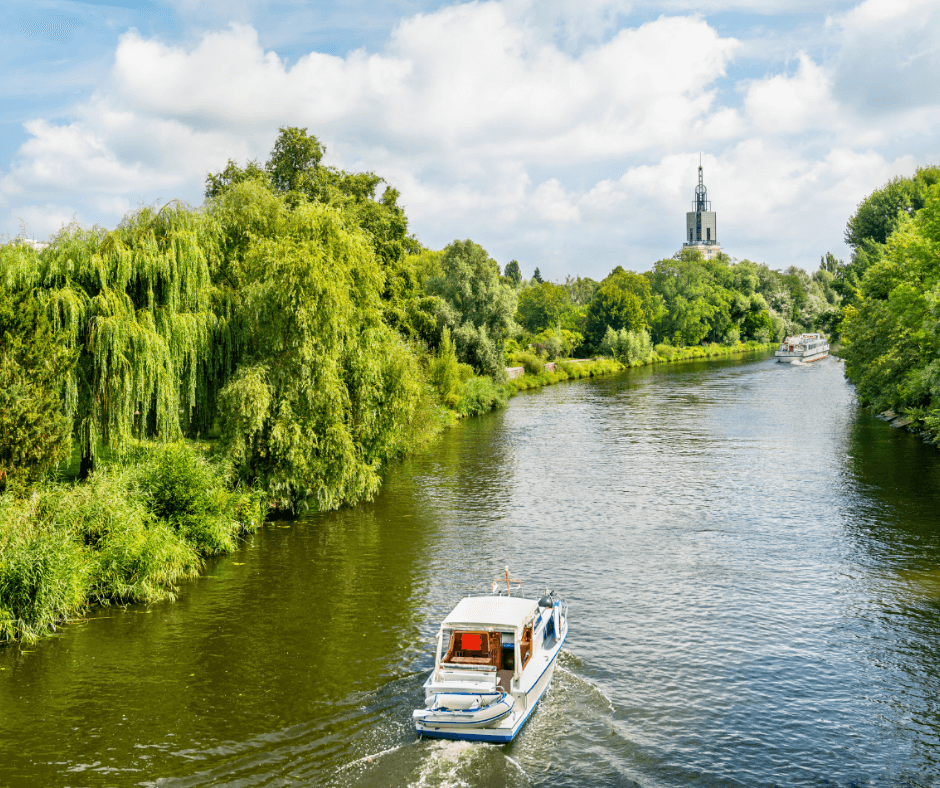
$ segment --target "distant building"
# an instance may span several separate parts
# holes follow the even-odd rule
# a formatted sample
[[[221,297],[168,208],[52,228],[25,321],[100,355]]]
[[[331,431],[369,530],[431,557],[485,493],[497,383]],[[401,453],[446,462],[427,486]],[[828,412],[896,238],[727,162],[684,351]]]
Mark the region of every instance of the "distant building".
[[[693,211],[687,213],[686,230],[686,238],[683,245],[683,249],[695,249],[701,252],[706,259],[713,258],[722,251],[717,239],[716,213],[711,210],[711,203],[707,198],[707,191],[703,181],[703,170],[700,162],[698,173],[698,181],[693,202]]]
[[[49,246],[48,242],[43,242],[19,236],[7,242],[9,244],[21,244],[29,247],[37,251],[41,251]]]

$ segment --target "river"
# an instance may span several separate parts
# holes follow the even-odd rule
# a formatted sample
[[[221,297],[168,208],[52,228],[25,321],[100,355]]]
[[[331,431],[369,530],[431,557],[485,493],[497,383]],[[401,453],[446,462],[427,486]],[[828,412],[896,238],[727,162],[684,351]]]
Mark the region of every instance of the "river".
[[[636,786],[936,786],[940,777],[940,452],[861,411],[836,359],[799,367],[753,357],[645,368],[605,379],[563,384],[514,398],[506,410],[452,428],[431,450],[393,468],[378,499],[359,508],[267,525],[234,554],[211,564],[205,576],[183,586],[177,603],[99,610],[36,645],[0,648],[0,785],[15,788],[58,786],[416,786]],[[515,742],[504,746],[417,740],[410,711],[420,703],[438,623],[463,594],[483,591],[506,564],[531,596],[551,587],[570,601],[570,634],[551,688]]]

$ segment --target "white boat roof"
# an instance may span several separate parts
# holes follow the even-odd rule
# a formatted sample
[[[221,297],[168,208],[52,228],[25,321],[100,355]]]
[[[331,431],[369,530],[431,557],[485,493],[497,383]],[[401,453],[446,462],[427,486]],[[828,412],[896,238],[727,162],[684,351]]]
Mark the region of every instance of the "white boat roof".
[[[513,597],[494,596],[467,597],[461,600],[443,622],[443,627],[452,627],[469,626],[519,629],[536,613],[538,605],[536,600]]]

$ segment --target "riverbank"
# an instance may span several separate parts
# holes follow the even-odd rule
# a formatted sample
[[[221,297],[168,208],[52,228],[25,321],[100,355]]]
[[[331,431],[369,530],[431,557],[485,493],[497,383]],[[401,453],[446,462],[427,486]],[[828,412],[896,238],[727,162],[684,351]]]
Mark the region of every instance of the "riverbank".
[[[531,364],[525,365],[526,373],[511,380],[507,384],[512,394],[570,380],[607,375],[631,368],[752,352],[766,352],[776,348],[776,343],[765,343],[747,342],[734,345],[724,345],[712,344],[688,347],[675,347],[667,345],[657,345],[654,352],[645,359],[630,364],[609,358],[585,359],[581,360],[569,359],[554,362],[554,369],[533,369]]]
[[[0,498],[0,643],[15,640],[31,642],[84,612],[90,606],[174,600],[179,582],[199,575],[207,557],[232,552],[243,536],[254,531],[265,517],[261,493],[243,489],[230,490],[225,467],[210,460],[207,448],[193,441],[165,445],[137,444],[119,461],[103,462],[85,482],[44,482],[20,494],[8,489]]]

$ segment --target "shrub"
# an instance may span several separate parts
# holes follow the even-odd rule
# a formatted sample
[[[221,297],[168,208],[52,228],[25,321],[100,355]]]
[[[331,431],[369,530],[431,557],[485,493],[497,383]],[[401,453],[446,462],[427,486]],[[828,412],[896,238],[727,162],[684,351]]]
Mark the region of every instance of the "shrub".
[[[676,355],[676,349],[670,345],[666,344],[657,344],[654,349],[655,353],[663,359],[667,361],[672,360]]]
[[[464,417],[477,415],[487,412],[496,408],[505,406],[508,400],[508,394],[505,386],[495,383],[491,378],[479,376],[473,376],[465,382],[463,388],[463,395],[457,406],[457,411]]]
[[[538,355],[544,355],[549,360],[553,360],[563,353],[564,345],[562,336],[553,329],[546,329],[537,335],[534,339],[534,344]]]
[[[53,625],[80,612],[89,601],[101,603],[173,599],[179,581],[195,575],[203,564],[201,556],[231,550],[240,534],[253,529],[262,519],[262,498],[252,491],[230,491],[227,485],[225,468],[211,464],[188,444],[175,444],[158,447],[139,447],[126,467],[103,464],[81,484],[39,484],[28,497],[16,497],[10,491],[0,496],[0,639],[17,638],[32,640]]]
[[[456,407],[462,396],[463,384],[461,377],[461,366],[457,359],[449,328],[444,327],[438,351],[429,359],[428,370],[429,381],[438,393],[443,404],[447,407],[452,409]]]
[[[5,532],[0,536],[0,639],[24,638],[28,642],[65,617],[79,610],[84,606],[90,583],[89,562],[83,550],[67,530],[56,528],[47,523],[37,524],[28,517],[29,503],[23,502],[18,507],[7,494],[0,507]]]
[[[534,353],[527,351],[523,351],[515,353],[515,362],[519,365],[524,367],[527,374],[538,375],[544,372],[545,360]]]
[[[644,364],[650,360],[653,351],[649,333],[644,328],[632,332],[622,328],[619,332],[609,326],[601,344],[602,351],[621,362],[630,365]]]
[[[151,450],[139,469],[139,479],[144,499],[150,512],[184,536],[201,555],[208,555],[229,552],[235,548],[238,537],[243,530],[250,530],[261,519],[250,493],[234,493],[228,490],[222,469],[212,466],[189,445],[179,442]],[[238,518],[251,516],[250,520],[242,521]]]

